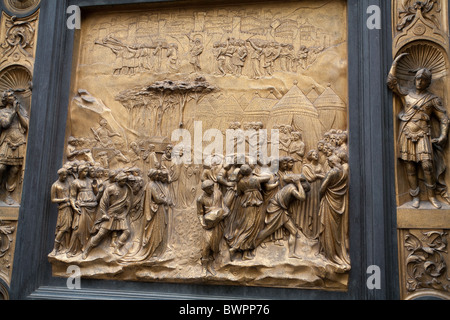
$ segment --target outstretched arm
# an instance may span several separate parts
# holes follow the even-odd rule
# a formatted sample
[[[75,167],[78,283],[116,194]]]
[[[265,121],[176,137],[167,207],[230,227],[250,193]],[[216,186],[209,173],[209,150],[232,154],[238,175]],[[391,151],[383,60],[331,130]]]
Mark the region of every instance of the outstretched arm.
[[[387,83],[388,87],[396,94],[400,96],[404,96],[404,89],[398,84],[397,73],[397,69],[399,61],[405,56],[409,54],[407,53],[403,53],[396,58],[393,63],[388,76]]]

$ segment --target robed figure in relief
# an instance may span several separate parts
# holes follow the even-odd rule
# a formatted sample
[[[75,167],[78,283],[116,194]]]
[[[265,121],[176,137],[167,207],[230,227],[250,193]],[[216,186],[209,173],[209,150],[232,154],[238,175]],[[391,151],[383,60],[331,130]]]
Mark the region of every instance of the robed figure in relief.
[[[346,270],[350,270],[350,260],[348,254],[347,241],[347,237],[345,225],[348,205],[348,186],[349,172],[348,165],[342,162],[341,158],[335,154],[328,158],[329,165],[331,168],[326,175],[320,187],[320,197],[321,199],[319,213],[320,220],[319,243],[319,252],[330,261],[342,267]]]

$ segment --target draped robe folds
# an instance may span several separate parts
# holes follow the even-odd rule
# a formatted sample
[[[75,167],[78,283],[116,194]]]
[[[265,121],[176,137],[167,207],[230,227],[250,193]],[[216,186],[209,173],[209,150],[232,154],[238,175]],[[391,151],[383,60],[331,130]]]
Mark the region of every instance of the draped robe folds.
[[[93,231],[97,208],[98,203],[96,195],[94,193],[92,185],[92,180],[88,178],[82,179],[84,180],[77,179],[72,182],[70,189],[71,198],[76,202],[81,210],[81,214],[74,212],[74,218],[72,224],[72,230],[73,228],[72,237],[70,243],[70,253],[74,254],[79,253],[83,250],[89,239]]]
[[[58,214],[56,230],[58,231],[67,232],[71,230],[73,217],[72,210],[69,199],[70,197],[70,186],[67,181],[63,182],[58,181],[52,185],[51,191],[52,201],[58,204]],[[63,200],[67,198],[67,201]]]
[[[210,197],[203,195],[198,199],[198,205],[202,207],[202,210],[197,213],[202,214],[205,219],[208,214],[214,213],[215,216],[217,212],[221,212],[217,217],[220,221],[215,221],[213,225],[209,226],[207,222],[204,228],[204,237],[203,235],[204,244],[202,245],[209,247],[215,254],[219,253],[220,243],[223,238],[224,228],[224,224],[222,219],[228,214],[228,208],[223,206],[223,196],[221,190],[215,189],[212,197]]]
[[[263,211],[264,212],[266,212],[272,198],[274,198],[278,191],[282,189],[283,188],[279,185],[284,183],[280,182],[279,174],[277,173],[273,174],[271,179],[268,184],[265,185],[262,192],[264,200]],[[284,228],[280,228],[274,232],[271,236],[271,240],[275,241],[284,239]]]
[[[145,225],[141,239],[141,249],[136,253],[122,259],[129,262],[133,261],[137,262],[149,259],[153,256],[161,254],[165,248],[167,240],[167,229],[169,209],[168,203],[169,201],[169,191],[167,185],[158,181],[150,181],[147,185],[143,204],[144,208],[143,222]]]
[[[170,158],[170,159],[165,155],[163,155],[161,161],[161,168],[167,170],[169,174],[169,179],[170,183],[169,186],[170,194],[175,195],[177,195],[179,191],[178,189],[181,170],[182,162],[175,159]],[[176,196],[173,200],[174,204],[177,205],[177,198]]]
[[[301,203],[299,210],[293,212],[293,218],[296,225],[303,233],[306,237],[312,240],[317,239],[320,225],[317,208],[319,207],[320,203],[320,195],[319,195],[321,180],[317,176],[317,172],[316,167],[311,164],[304,164],[302,172],[306,179],[310,183],[311,189],[307,196],[305,201]],[[322,175],[323,173],[323,169],[319,164],[320,169],[319,170]]]
[[[140,249],[140,240],[142,236],[144,229],[143,220],[143,216],[144,212],[143,205],[145,193],[145,187],[144,182],[141,177],[132,188],[134,190],[131,199],[131,207],[129,216],[130,222],[130,229],[132,241],[133,243],[131,248],[129,249],[128,254],[131,255],[136,254]]]
[[[264,225],[263,198],[261,191],[261,186],[259,180],[253,177],[244,178],[238,182],[238,196],[234,207],[233,220],[228,222],[229,223],[225,237],[230,248],[243,251],[248,250],[252,250],[256,248],[256,240],[259,233],[262,229]]]
[[[58,204],[58,215],[57,220],[56,231],[55,235],[58,236],[58,233],[62,232],[66,234],[65,235],[62,241],[65,250],[67,248],[70,237],[70,232],[72,228],[73,214],[72,208],[70,202],[70,185],[68,181],[62,182],[58,180],[57,182],[52,185],[51,192],[52,203],[53,202]]]
[[[344,165],[341,169],[334,167],[329,171],[325,180],[329,182],[321,200],[319,214],[321,225],[320,224],[319,243],[320,253],[324,255],[328,260],[346,268],[350,267],[350,260],[348,255],[346,241],[347,234],[345,225],[347,212],[348,172],[348,167]]]
[[[195,169],[191,165],[185,164],[181,165],[180,173],[178,193],[179,200],[178,201],[178,205],[182,208],[188,208],[192,207],[195,203],[195,199],[198,191],[198,185],[196,181]]]
[[[292,215],[289,211],[290,204],[294,197],[292,196],[293,192],[297,190],[297,186],[293,184],[288,184],[277,192],[275,196],[269,202],[266,212],[265,222],[265,226],[264,230],[269,230],[271,234],[280,229],[291,219],[292,219]]]

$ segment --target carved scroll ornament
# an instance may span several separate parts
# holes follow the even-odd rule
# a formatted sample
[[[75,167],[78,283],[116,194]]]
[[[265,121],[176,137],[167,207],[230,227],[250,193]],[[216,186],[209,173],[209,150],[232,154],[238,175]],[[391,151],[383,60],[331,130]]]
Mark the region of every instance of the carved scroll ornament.
[[[409,253],[406,259],[407,277],[406,284],[408,292],[414,292],[418,290],[428,288],[446,292],[450,292],[450,278],[448,274],[448,268],[445,257],[447,254],[447,233],[438,231],[423,232],[423,238],[419,238],[410,233],[405,236],[405,241],[404,246]]]

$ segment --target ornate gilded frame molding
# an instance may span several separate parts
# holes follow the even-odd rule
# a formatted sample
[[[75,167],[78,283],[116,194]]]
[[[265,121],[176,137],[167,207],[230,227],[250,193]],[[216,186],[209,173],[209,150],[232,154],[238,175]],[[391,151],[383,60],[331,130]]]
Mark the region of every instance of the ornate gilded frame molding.
[[[39,19],[39,7],[40,1],[18,1],[6,0],[1,2],[0,53],[0,90],[2,94],[8,91],[13,93],[17,102],[21,105],[28,118],[31,111],[31,102],[34,66],[35,61]],[[12,274],[20,207],[22,199],[23,180],[25,173],[25,151],[24,149],[18,174],[15,179],[13,188],[1,187],[0,220],[0,278],[7,285],[2,287],[1,294],[7,299],[9,298],[8,289]],[[26,144],[26,130],[22,140]],[[10,194],[8,202],[5,197],[6,193]],[[12,170],[7,166],[6,174]]]
[[[417,209],[411,199],[408,182],[413,173],[405,169],[405,162],[395,159],[398,242],[400,293],[401,299],[409,300],[434,297],[440,299],[450,299],[449,279],[447,267],[450,260],[447,252],[448,232],[450,225],[450,208],[446,199],[446,185],[448,178],[446,167],[448,163],[448,145],[446,144],[434,151],[434,171],[441,175],[436,179],[438,200],[443,204],[440,209],[428,204],[426,177],[419,178],[421,191],[417,196],[421,203]],[[431,70],[432,80],[429,89],[435,97],[442,99],[443,113],[448,112],[450,82],[448,78],[449,64],[449,46],[448,1],[397,1],[393,0],[392,5],[392,20],[393,56],[398,62],[395,75],[402,86],[414,86],[414,75],[421,67]],[[394,119],[394,143],[396,150],[404,150],[402,143],[396,133],[403,134],[405,121]],[[397,94],[393,99],[394,116],[401,114],[403,106],[400,98]],[[439,157],[444,159],[441,164]],[[401,157],[397,151],[396,157]]]

